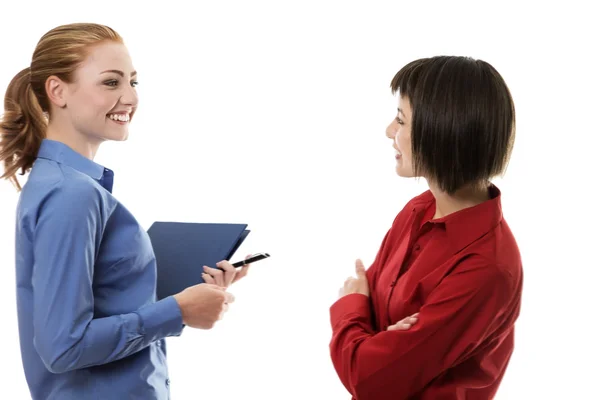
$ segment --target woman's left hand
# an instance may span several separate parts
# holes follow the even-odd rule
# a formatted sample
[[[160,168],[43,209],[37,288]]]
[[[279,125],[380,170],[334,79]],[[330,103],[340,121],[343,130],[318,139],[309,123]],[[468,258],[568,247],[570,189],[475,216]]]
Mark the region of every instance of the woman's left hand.
[[[238,281],[247,275],[249,267],[249,265],[245,265],[238,270],[230,262],[223,260],[216,264],[217,268],[211,268],[205,265],[203,268],[205,272],[201,275],[206,283],[213,284],[226,288],[227,288],[233,283]],[[252,255],[247,255],[246,259],[250,258]]]
[[[355,267],[357,278],[350,277],[347,279],[344,285],[339,292],[339,296],[342,297],[349,294],[358,293],[369,297],[369,287],[366,275],[366,271],[362,262],[359,258],[356,262],[356,267]]]

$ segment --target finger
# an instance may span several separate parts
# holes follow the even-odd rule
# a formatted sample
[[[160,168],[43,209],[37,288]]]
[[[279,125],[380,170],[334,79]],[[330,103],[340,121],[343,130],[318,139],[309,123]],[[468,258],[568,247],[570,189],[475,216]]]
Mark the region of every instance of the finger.
[[[222,320],[223,319],[225,314],[228,310],[229,309],[229,305],[226,303],[224,303],[221,309],[221,311],[219,315],[218,320]]]
[[[388,327],[388,330],[404,330],[408,329],[414,325],[418,320],[418,318],[413,316],[409,317],[407,317],[400,321],[395,324]]]
[[[235,268],[231,263],[225,260],[223,260],[216,264],[218,268],[220,268],[225,271],[224,272],[224,286],[229,286],[233,281],[237,272]]]
[[[366,271],[363,262],[359,259],[357,259],[355,264],[356,274],[358,278],[366,278]]]
[[[210,275],[206,273],[204,273],[203,272],[202,277],[205,282],[205,283],[212,284],[216,284],[214,278]]]
[[[244,265],[240,268],[236,269],[236,274],[232,282],[236,282],[247,275],[249,270],[250,265],[248,264]],[[247,256],[246,254],[245,261],[253,256],[252,254],[248,254]]]
[[[223,271],[220,270],[216,268],[211,268],[205,265],[204,267],[203,265],[203,270],[208,274],[214,278],[214,281],[216,285],[222,286],[226,286],[224,284]]]
[[[401,323],[414,325],[418,320],[418,317],[412,316],[408,317],[407,317],[400,321],[398,322]]]
[[[411,324],[399,322],[399,323],[392,325],[387,328],[388,331],[401,330],[408,330],[412,326]]]
[[[235,297],[230,293],[229,292],[225,292],[225,301],[223,301],[227,304],[230,304],[234,302],[235,301]]]
[[[344,290],[346,290],[347,291],[350,286],[351,286],[355,279],[356,278],[350,277],[348,278],[347,278],[344,284]]]
[[[247,275],[250,265],[245,265],[238,270],[234,278],[233,282],[236,282]]]

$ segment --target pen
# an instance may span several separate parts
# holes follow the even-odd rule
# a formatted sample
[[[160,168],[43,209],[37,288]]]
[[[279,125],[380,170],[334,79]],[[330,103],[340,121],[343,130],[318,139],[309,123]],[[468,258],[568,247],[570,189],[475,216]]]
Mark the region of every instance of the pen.
[[[249,258],[241,261],[236,262],[232,264],[235,268],[241,267],[245,265],[253,263],[264,259],[270,257],[270,253],[258,253],[253,255]],[[224,270],[221,268],[217,268],[222,270]]]

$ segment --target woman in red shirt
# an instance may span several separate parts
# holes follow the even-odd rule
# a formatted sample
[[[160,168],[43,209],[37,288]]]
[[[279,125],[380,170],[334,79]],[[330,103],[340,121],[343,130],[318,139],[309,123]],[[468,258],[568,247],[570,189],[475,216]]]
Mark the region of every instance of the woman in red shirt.
[[[510,91],[499,73],[488,63],[470,58],[445,56],[416,60],[403,67],[391,81],[392,93],[399,93],[399,104],[396,116],[385,132],[396,152],[396,172],[403,177],[425,177],[430,189],[411,200],[398,214],[384,239],[374,262],[367,271],[359,259],[356,263],[356,278],[348,279],[330,310],[333,333],[330,348],[333,364],[344,385],[356,400],[447,399],[485,400],[494,398],[509,361],[514,347],[514,324],[519,314],[522,288],[522,264],[518,246],[502,213],[500,190],[489,180],[504,172],[511,154],[515,135],[515,111]]]

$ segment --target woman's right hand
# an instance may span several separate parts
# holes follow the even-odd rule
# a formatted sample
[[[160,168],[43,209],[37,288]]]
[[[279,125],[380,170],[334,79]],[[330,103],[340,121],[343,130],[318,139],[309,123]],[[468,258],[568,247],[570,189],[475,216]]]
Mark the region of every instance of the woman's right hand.
[[[174,296],[180,308],[184,324],[193,328],[206,329],[211,329],[218,320],[222,319],[223,315],[228,309],[228,305],[234,302],[234,296],[221,287],[215,285],[203,283],[189,287]]]

